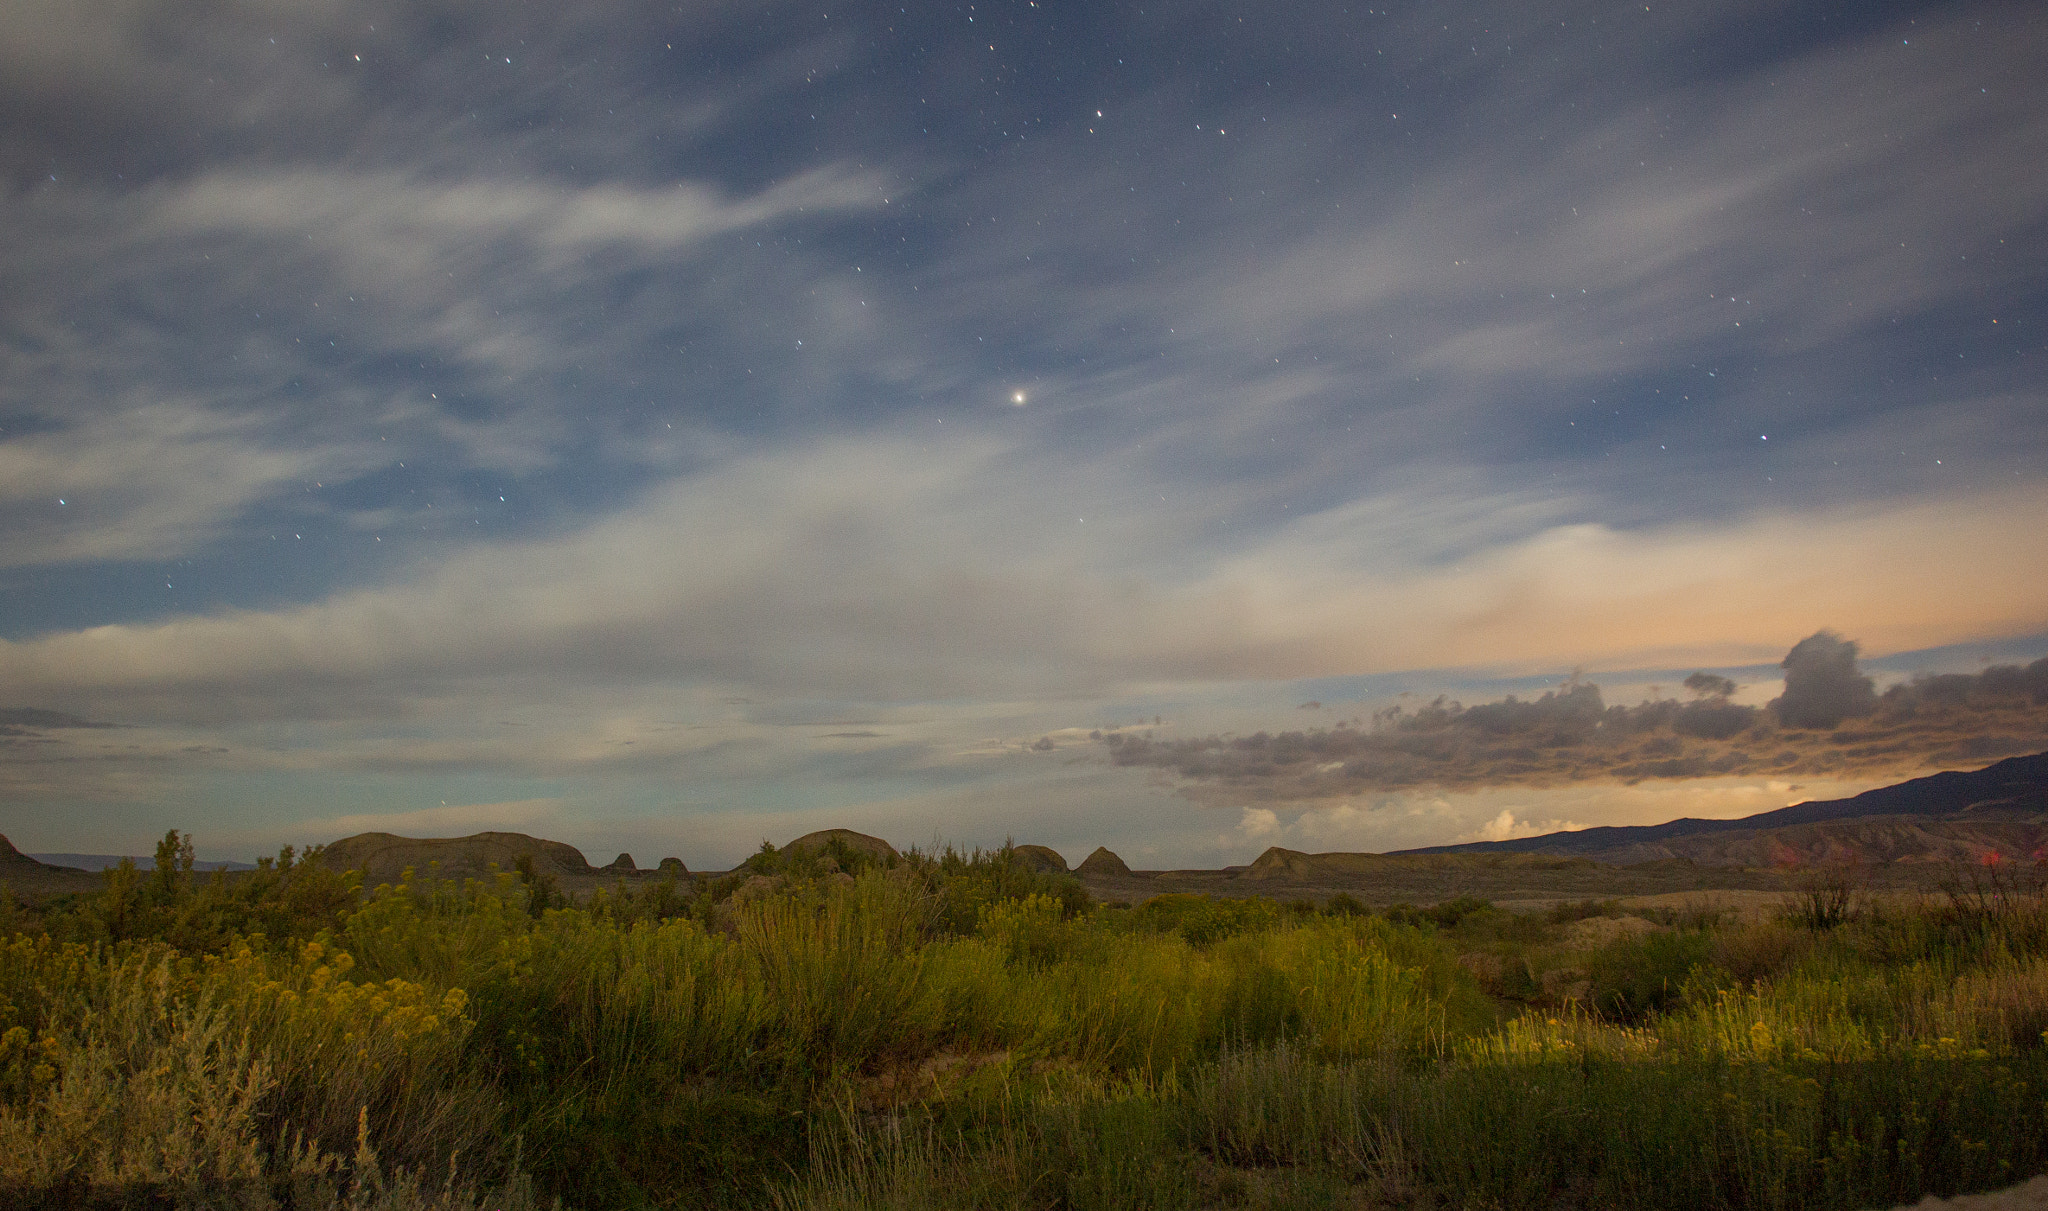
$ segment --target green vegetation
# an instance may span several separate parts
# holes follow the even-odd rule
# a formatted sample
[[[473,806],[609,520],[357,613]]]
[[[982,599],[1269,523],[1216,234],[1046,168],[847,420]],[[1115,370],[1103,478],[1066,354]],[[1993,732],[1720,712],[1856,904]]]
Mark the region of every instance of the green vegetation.
[[[1421,1206],[1879,1207],[2007,1184],[2048,1168],[2048,915],[2037,886],[1991,870],[1930,903],[1869,902],[1822,885],[1776,920],[1740,923],[1703,911],[1651,919],[1600,901],[1517,915],[1470,898],[1421,909],[1162,896],[1130,908],[1095,906],[1072,876],[1036,872],[1009,851],[879,858],[840,846],[758,854],[723,878],[626,881],[573,901],[528,863],[487,883],[419,876],[372,889],[288,853],[246,877],[196,878],[185,839],[169,836],[155,872],[111,871],[101,894],[31,907],[0,897],[0,1202],[16,1205],[458,1209],[535,1207],[1034,1208]]]

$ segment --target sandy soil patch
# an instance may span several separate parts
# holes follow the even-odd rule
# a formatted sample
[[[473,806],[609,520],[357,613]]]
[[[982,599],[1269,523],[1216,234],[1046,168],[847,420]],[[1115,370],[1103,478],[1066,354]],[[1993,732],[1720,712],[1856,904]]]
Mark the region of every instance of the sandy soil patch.
[[[1744,922],[1764,921],[1776,917],[1793,899],[1792,894],[1781,890],[1731,889],[1706,889],[1627,897],[1619,901],[1625,909],[1662,909],[1684,914],[1697,911],[1709,911],[1727,913]]]
[[[1570,923],[1563,933],[1567,945],[1575,948],[1592,949],[1602,947],[1619,939],[1639,936],[1663,928],[1653,922],[1637,916],[1591,917]]]
[[[1964,1195],[1945,1200],[1931,1196],[1912,1206],[1911,1211],[2048,1211],[2048,1176],[2040,1176],[2006,1190],[1977,1195]]]

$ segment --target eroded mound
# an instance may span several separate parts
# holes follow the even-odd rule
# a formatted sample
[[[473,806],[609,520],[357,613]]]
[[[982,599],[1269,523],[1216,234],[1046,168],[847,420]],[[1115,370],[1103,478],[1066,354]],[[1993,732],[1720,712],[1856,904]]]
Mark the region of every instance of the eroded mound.
[[[1062,855],[1048,847],[1039,845],[1014,845],[1011,852],[1029,869],[1038,873],[1065,873],[1069,870]]]
[[[460,838],[412,839],[386,833],[363,833],[327,845],[320,859],[334,870],[363,870],[367,884],[397,882],[409,867],[419,878],[431,874],[443,878],[490,878],[494,871],[512,871],[521,855],[530,855],[537,873],[559,876],[588,876],[597,874],[580,851],[566,844],[517,833],[486,832]]]
[[[1108,876],[1129,876],[1132,870],[1118,855],[1104,847],[1098,846],[1081,864],[1077,869],[1077,873],[1085,875]]]
[[[793,850],[809,848],[822,849],[834,841],[838,841],[854,852],[867,854],[879,860],[887,861],[900,856],[897,850],[889,843],[879,838],[843,828],[834,828],[806,834],[788,843],[784,850]]]

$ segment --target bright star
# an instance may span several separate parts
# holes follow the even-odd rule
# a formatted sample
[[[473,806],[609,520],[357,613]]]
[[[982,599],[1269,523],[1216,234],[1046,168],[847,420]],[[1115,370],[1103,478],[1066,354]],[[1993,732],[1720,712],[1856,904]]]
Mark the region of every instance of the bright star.
[[[1026,402],[1026,394],[1022,391],[1017,391],[1013,393],[1011,402],[1017,406],[1023,406]]]

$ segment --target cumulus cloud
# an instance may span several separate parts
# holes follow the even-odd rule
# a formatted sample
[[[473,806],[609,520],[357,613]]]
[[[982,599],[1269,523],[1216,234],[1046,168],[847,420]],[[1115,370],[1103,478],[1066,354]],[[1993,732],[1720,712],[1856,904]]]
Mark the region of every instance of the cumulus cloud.
[[[1704,699],[1711,698],[1727,699],[1736,693],[1739,687],[1736,682],[1727,677],[1703,671],[1699,671],[1687,676],[1682,683],[1687,690]]]
[[[1578,829],[1586,826],[1565,818],[1525,819],[1530,809],[1523,804],[1496,807],[1498,796],[1486,794],[1446,795],[1427,791],[1372,795],[1362,799],[1327,803],[1300,803],[1238,807],[1236,829],[1216,839],[1218,850],[1245,854],[1270,846],[1307,851],[1375,851],[1420,844],[1416,837],[1456,837],[1458,841],[1496,840]]]
[[[17,186],[0,194],[0,566],[25,569],[0,674],[11,696],[83,717],[220,730],[235,752],[200,756],[136,730],[152,755],[94,767],[532,773],[820,768],[890,778],[1051,742],[1050,769],[1083,743],[1059,729],[1099,696],[1395,670],[1724,666],[1771,658],[1820,619],[1847,619],[1877,652],[2037,632],[2048,617],[2047,498],[2033,463],[2042,399],[2000,345],[1955,344],[1982,302],[2039,278],[2038,249],[2009,237],[2048,214],[2048,121],[2014,12],[1975,4],[1919,17],[1906,55],[1883,23],[1801,34],[1753,71],[1738,57],[1670,70],[1669,47],[1712,44],[1731,24],[1785,32],[1769,5],[1658,6],[1618,23],[1597,6],[1470,8],[1485,36],[1450,47],[1428,14],[1300,15],[1282,31],[1216,25],[1202,6],[1104,19],[1192,63],[1246,55],[1195,107],[1174,88],[1110,85],[1105,122],[1008,121],[1034,105],[1025,42],[1006,50],[1019,83],[990,95],[976,45],[940,41],[913,99],[857,11],[764,38],[754,6],[223,1],[198,14],[153,0],[28,0],[0,11],[0,109],[18,117],[0,159]],[[1814,690],[1790,670],[1772,749],[1745,744],[1759,721],[1715,684],[1588,768],[1626,779],[1763,763],[1849,735],[1874,753],[1890,715]],[[1547,703],[1485,704],[1403,742],[1474,738],[1494,776],[1572,778],[1610,708],[1573,689]],[[1332,109],[1328,81],[1354,88],[1361,41],[1419,107],[1394,115]],[[1924,695],[1907,746],[2018,743],[2024,724],[1931,740],[1983,695],[1975,681],[1954,701]],[[816,736],[706,707],[722,694],[839,705],[805,717],[865,721]],[[206,600],[139,592],[136,565],[229,552]],[[1285,798],[1298,771],[1269,752],[1196,780]],[[310,520],[346,538],[302,559],[234,541]],[[891,709],[934,700],[1005,725],[898,719]],[[79,749],[81,734],[48,729],[1,759]],[[1323,758],[1302,787],[1345,783],[1350,756]],[[88,767],[36,759],[39,795]],[[1438,759],[1418,751],[1373,777],[1422,777]],[[1576,40],[1600,16],[1597,66]]]
[[[1115,764],[1173,770],[1203,800],[1310,800],[1408,788],[1556,787],[1575,783],[1769,776],[1855,777],[1971,763],[2048,748],[2048,657],[2027,666],[1994,666],[1979,674],[1918,679],[1893,686],[1880,698],[1855,667],[1855,645],[1825,630],[1799,643],[1787,658],[1788,692],[1765,709],[1731,703],[1729,679],[1702,673],[1694,701],[1653,700],[1633,707],[1605,705],[1597,686],[1576,680],[1529,701],[1515,697],[1471,706],[1443,699],[1418,709],[1395,705],[1376,714],[1370,724],[1249,735],[1156,739],[1139,728],[1103,736]],[[1485,827],[1521,828],[1504,814]],[[1790,688],[1793,669],[1801,672],[1800,690]]]
[[[1574,821],[1554,819],[1543,821],[1518,820],[1513,810],[1504,807],[1500,813],[1479,827],[1459,837],[1457,841],[1500,841],[1529,836],[1535,836],[1564,831],[1574,831],[1587,827]]]
[[[1858,645],[1824,629],[1797,644],[1783,660],[1785,691],[1771,706],[1782,724],[1791,728],[1833,729],[1846,718],[1871,715],[1878,708],[1874,680],[1860,673],[1856,663]]]

